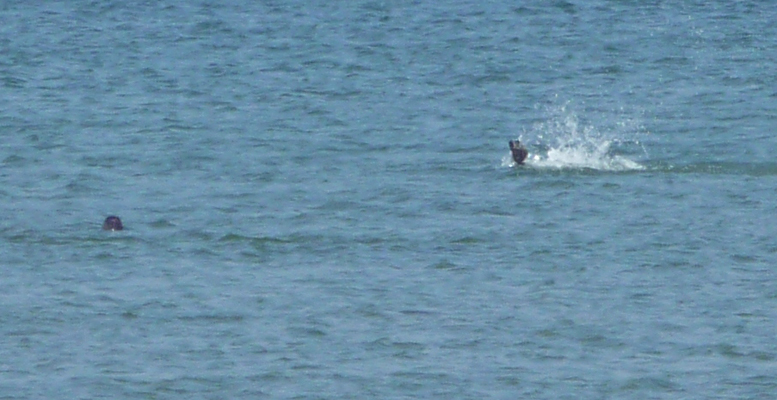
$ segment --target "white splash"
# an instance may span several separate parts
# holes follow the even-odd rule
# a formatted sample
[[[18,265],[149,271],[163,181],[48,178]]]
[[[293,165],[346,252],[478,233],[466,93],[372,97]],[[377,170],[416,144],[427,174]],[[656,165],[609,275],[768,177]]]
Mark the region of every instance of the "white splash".
[[[626,124],[618,124],[624,132],[613,132],[609,134],[603,134],[592,126],[582,125],[574,114],[567,112],[566,107],[561,107],[553,118],[546,122],[536,124],[531,131],[526,133],[527,139],[522,141],[529,150],[529,156],[525,162],[529,167],[544,169],[589,169],[607,171],[618,171],[641,170],[645,167],[628,158],[624,155],[616,154],[617,151],[637,147],[644,152],[639,141],[630,138],[616,137],[618,133],[627,137],[634,136],[634,131]],[[514,162],[508,154],[502,161],[502,166],[513,166]]]

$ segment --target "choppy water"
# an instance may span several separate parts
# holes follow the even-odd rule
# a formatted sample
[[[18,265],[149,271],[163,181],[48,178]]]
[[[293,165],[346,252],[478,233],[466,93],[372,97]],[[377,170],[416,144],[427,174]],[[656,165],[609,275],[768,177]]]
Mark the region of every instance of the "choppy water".
[[[342,2],[104,3],[80,1],[36,3],[5,2],[0,14],[0,398],[221,398],[660,399],[701,398],[770,399],[777,390],[777,299],[775,226],[777,91],[777,8],[755,2],[534,2]],[[532,153],[524,167],[512,166],[506,141],[520,138]],[[100,231],[103,217],[121,215],[125,231]]]

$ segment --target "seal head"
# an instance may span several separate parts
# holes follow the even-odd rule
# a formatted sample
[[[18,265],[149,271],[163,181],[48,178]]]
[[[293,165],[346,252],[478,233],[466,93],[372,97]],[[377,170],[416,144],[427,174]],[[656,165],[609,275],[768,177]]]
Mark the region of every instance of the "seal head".
[[[528,153],[527,149],[519,142],[521,141],[509,141],[509,146],[511,151],[512,157],[516,164],[523,164],[524,160],[528,157]]]
[[[103,231],[104,230],[116,231],[124,229],[121,221],[119,217],[115,216],[110,216],[106,218],[102,227]]]

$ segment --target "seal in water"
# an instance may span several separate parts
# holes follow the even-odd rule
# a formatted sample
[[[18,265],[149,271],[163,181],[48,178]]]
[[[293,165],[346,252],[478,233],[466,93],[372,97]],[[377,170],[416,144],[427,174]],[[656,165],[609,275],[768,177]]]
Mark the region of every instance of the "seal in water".
[[[527,149],[519,142],[521,141],[509,141],[509,145],[512,155],[512,157],[516,164],[523,164],[524,160],[528,157],[528,153]]]
[[[110,216],[106,218],[102,227],[103,230],[117,231],[123,229],[123,226],[121,220],[116,216]]]

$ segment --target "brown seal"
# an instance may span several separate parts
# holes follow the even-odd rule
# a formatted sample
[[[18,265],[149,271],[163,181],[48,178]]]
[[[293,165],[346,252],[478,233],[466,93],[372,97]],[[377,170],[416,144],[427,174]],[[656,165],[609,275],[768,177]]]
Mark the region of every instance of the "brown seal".
[[[110,216],[106,218],[102,227],[103,230],[117,231],[123,229],[123,226],[121,220],[116,216]]]
[[[528,157],[528,153],[527,149],[519,142],[521,141],[509,141],[509,146],[511,151],[512,157],[516,164],[523,164],[524,160]]]

